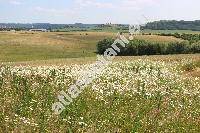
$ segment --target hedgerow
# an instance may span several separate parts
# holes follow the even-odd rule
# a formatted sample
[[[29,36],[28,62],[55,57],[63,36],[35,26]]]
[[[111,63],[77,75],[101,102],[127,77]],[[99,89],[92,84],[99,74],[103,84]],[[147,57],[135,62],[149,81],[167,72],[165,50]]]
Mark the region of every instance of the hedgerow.
[[[147,55],[157,55],[176,54],[185,54],[196,53],[200,53],[200,42],[196,42],[191,44],[187,41],[177,42],[164,43],[152,42],[147,41],[143,40],[133,39],[135,40],[129,41],[129,43],[124,47],[123,48],[120,44],[116,44],[116,46],[118,46],[120,50],[120,51],[118,54],[118,55],[123,56],[130,56]],[[114,42],[114,39],[108,38],[98,42],[97,47],[97,53],[100,54],[105,54],[103,53],[107,50],[106,49],[111,48],[111,46]]]

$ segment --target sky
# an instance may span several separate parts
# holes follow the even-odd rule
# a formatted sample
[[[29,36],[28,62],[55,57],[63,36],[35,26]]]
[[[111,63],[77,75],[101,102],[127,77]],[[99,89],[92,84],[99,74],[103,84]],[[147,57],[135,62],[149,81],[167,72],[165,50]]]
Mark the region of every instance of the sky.
[[[44,23],[71,24],[76,23],[95,24],[110,23],[123,24],[127,24],[146,23],[150,21],[161,20],[200,20],[200,10],[199,6],[200,4],[200,0],[0,0],[0,23]]]

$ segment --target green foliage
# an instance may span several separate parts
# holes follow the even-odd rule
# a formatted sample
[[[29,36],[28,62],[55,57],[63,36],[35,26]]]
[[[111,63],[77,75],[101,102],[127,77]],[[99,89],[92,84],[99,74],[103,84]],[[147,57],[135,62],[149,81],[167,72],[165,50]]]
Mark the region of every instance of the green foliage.
[[[109,39],[105,39],[98,42],[97,46],[97,50],[99,53],[103,53],[105,50],[106,49],[111,46],[114,41],[114,39],[108,38]],[[103,44],[105,45],[102,45]]]
[[[193,43],[191,46],[191,51],[193,51],[193,53],[200,53],[200,40],[199,42]]]
[[[135,39],[131,41],[130,41],[128,45],[127,43],[125,48],[124,48],[119,44],[116,45],[120,48],[120,53],[117,54],[119,55],[124,56],[128,56],[147,55],[151,55],[168,54],[181,54],[196,53],[200,53],[199,48],[200,48],[200,44],[199,43],[195,43],[191,45],[188,41],[178,42],[162,43],[156,43],[150,42],[143,40],[139,40]],[[106,49],[110,48],[114,41],[113,39],[104,39],[97,44],[97,50],[98,54],[104,54],[104,51],[106,51]]]
[[[200,29],[200,22],[199,20],[193,21],[184,21],[168,20],[160,20],[162,21],[158,21],[147,23],[146,26],[142,27],[145,29],[160,30],[190,30],[199,31]]]
[[[190,43],[194,43],[200,41],[200,34],[188,34],[182,33],[184,34],[176,33],[172,34],[174,33],[160,33],[162,34],[158,34],[156,35],[167,36],[173,36],[177,38],[180,38],[184,40],[188,40]]]
[[[166,49],[166,54],[182,54],[187,52],[188,51],[187,46],[190,45],[186,42],[182,42],[178,43],[169,43]]]

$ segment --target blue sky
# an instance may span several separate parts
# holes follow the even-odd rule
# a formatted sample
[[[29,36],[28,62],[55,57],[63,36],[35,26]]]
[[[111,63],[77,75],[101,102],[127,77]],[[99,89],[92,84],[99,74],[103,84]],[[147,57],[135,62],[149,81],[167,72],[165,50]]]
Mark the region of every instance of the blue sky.
[[[116,23],[123,23],[127,24],[144,23],[150,21],[167,19],[188,20],[200,20],[200,10],[199,6],[200,4],[200,0],[0,0],[0,22],[6,22],[33,23],[38,22],[61,23],[74,23],[78,22],[85,23],[105,23],[109,22]]]

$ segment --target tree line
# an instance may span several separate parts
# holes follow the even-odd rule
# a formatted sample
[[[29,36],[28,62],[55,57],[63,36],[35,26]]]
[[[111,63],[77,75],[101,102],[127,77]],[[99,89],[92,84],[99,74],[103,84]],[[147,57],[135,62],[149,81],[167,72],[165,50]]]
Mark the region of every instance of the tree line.
[[[200,31],[200,20],[191,21],[187,21],[181,20],[182,21],[170,20],[159,20],[161,21],[156,21],[147,23],[143,28],[144,29],[160,30],[187,30]]]

